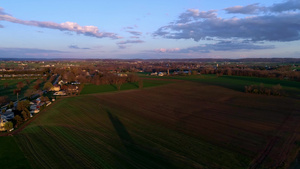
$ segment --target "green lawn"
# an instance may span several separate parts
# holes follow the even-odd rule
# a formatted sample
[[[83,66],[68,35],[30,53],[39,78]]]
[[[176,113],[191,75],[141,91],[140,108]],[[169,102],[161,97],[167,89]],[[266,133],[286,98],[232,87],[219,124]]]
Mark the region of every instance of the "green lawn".
[[[245,86],[248,85],[259,85],[263,83],[265,87],[271,87],[275,85],[280,84],[281,85],[284,92],[285,92],[286,96],[300,99],[300,82],[285,80],[275,79],[269,78],[247,77],[249,76],[227,76],[225,75],[221,77],[217,77],[216,75],[212,74],[206,74],[204,75],[180,76],[166,76],[162,77],[154,76],[148,76],[149,78],[164,79],[176,79],[185,80],[204,83],[207,84],[220,86],[228,88],[234,90],[242,92],[246,91],[245,90]]]
[[[0,137],[0,164],[2,169],[12,169],[23,168],[21,169],[31,168],[28,162],[23,153],[20,149],[18,145],[15,141],[15,138],[10,136],[6,137]]]
[[[117,87],[114,85],[101,85],[87,84],[87,86],[86,84],[80,94],[90,94],[97,93],[112,92],[117,91]],[[143,88],[159,86],[160,85],[171,83],[172,82],[167,81],[149,80],[143,80]],[[121,86],[121,90],[139,89],[137,88],[139,88],[138,83],[139,82],[134,82],[136,83],[126,83]]]
[[[35,86],[35,81],[38,79],[28,79],[30,81],[30,84],[28,85],[27,86],[26,81],[27,79],[14,79],[12,80],[0,80],[0,96],[8,96],[10,100],[14,101],[17,100],[17,94],[16,96],[13,92],[17,87],[18,82],[23,82],[24,86],[22,89],[20,94],[19,95],[19,99],[24,97],[24,93],[25,93],[27,89],[33,89],[34,84]],[[8,83],[8,88],[5,88],[4,85],[6,83]],[[44,83],[43,81],[40,85],[41,89],[42,88]]]

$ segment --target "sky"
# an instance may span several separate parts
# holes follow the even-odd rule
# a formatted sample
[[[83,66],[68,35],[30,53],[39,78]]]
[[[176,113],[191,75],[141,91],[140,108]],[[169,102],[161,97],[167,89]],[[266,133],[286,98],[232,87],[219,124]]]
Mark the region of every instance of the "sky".
[[[1,0],[0,5],[0,58],[39,58],[43,59],[56,58],[75,58],[86,59],[90,58],[109,59],[152,59],[209,58],[300,58],[300,0],[245,0],[241,1],[231,0],[171,0],[154,0],[150,1],[142,0],[132,0],[128,1],[120,0],[103,1],[91,0],[86,1],[78,0],[54,0],[48,1],[24,0]]]

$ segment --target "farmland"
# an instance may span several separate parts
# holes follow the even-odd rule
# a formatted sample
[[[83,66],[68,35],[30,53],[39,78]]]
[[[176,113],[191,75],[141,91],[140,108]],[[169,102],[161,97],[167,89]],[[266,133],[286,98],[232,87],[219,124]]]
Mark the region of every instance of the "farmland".
[[[252,167],[267,168],[273,166],[287,165],[294,159],[298,152],[299,131],[300,103],[298,99],[283,97],[276,97],[260,95],[248,94],[222,86],[218,86],[203,82],[177,81],[177,82],[146,89],[110,93],[86,95],[61,99],[44,112],[20,133],[13,137],[34,169],[42,167],[51,168],[63,167],[72,168],[94,167],[99,168],[245,168]]]
[[[0,154],[1,168],[21,168],[25,169],[30,168],[30,166],[27,160],[16,143],[13,137],[0,137],[0,143],[1,141],[0,148],[1,152]]]

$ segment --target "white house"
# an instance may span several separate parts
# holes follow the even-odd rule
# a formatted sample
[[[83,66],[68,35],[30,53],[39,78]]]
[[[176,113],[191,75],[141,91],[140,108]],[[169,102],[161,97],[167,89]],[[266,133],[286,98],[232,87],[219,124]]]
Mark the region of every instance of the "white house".
[[[73,85],[80,85],[80,82],[74,81],[70,83]]]

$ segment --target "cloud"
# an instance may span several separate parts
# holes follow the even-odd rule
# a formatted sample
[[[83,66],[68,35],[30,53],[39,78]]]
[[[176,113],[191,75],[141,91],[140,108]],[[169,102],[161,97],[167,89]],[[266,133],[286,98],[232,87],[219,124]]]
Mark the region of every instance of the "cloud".
[[[91,49],[89,48],[81,48],[76,45],[70,45],[69,48],[74,49]]]
[[[3,8],[1,6],[0,9],[0,15],[10,15],[6,13],[5,13]]]
[[[127,27],[122,28],[124,29],[135,29],[133,27],[129,26]]]
[[[117,44],[121,45],[119,44],[123,44],[136,43],[144,43],[144,41],[140,40],[127,40],[125,41],[121,41],[117,43]]]
[[[4,28],[4,26],[2,25],[0,25],[0,28]]]
[[[298,0],[288,0],[282,3],[277,3],[272,6],[268,9],[270,9],[270,11],[274,12],[278,12],[291,11],[300,10],[300,1]]]
[[[197,9],[188,9],[187,11],[183,13],[179,16],[179,21],[178,19],[177,23],[184,23],[189,22],[193,20],[208,18],[216,18],[217,14],[216,15],[216,10],[205,11],[201,11],[201,12]]]
[[[245,6],[236,6],[223,9],[228,12],[226,13],[233,13],[248,14],[257,14],[262,11],[266,11],[266,8],[264,7],[259,6],[259,4],[257,4],[259,3],[253,4]]]
[[[140,40],[125,40],[127,41],[123,41],[117,42],[117,44],[120,49],[124,49],[128,47],[128,46],[125,45],[128,44],[133,44],[144,43],[144,41]]]
[[[139,39],[141,37],[137,36],[130,36],[130,38],[135,39]]]
[[[174,52],[179,52],[180,50],[180,48],[167,49],[165,48],[159,48],[161,49],[157,49],[154,51],[164,53],[169,52],[173,53]]]
[[[291,41],[300,40],[300,13],[281,13],[276,15],[252,16],[253,17],[235,18],[226,19],[220,18],[214,18],[198,19],[192,22],[170,24],[162,27],[157,30],[154,34],[154,36],[160,36],[165,38],[174,39],[194,39],[195,41],[204,40],[207,38],[230,39],[235,38],[242,39],[246,39],[252,41]],[[179,17],[179,21],[183,20]]]
[[[0,48],[0,57],[3,58],[13,58],[35,57],[40,57],[42,56],[47,57],[49,56],[54,57],[58,57],[62,55],[67,53],[62,51],[56,50],[47,50],[43,49],[29,48]]]
[[[126,49],[128,47],[125,45],[120,44],[117,46],[121,49]]]
[[[33,21],[29,21],[18,19],[3,12],[3,8],[1,8],[0,11],[0,21],[6,21],[10,22],[24,25],[33,26],[44,28],[55,29],[62,31],[68,31],[75,32],[78,34],[82,34],[82,35],[94,37],[99,38],[105,38],[105,37],[113,39],[120,39],[121,37],[114,33],[106,32],[101,32],[98,27],[94,26],[81,26],[78,24],[74,22],[70,22],[58,23],[53,22]]]
[[[137,28],[139,27],[136,25],[131,26],[123,27],[123,31],[124,30],[128,29],[126,30],[130,29],[128,30],[132,29]]]
[[[127,31],[127,32],[132,34],[133,35],[138,36],[142,35],[142,32],[134,31]]]
[[[220,42],[213,44],[206,44],[192,47],[181,49],[177,48],[169,49],[162,48],[154,50],[156,51],[154,52],[167,53],[210,53],[210,51],[230,51],[249,50],[256,50],[267,49],[271,49],[276,48],[272,45],[258,45],[251,43],[247,42],[231,41],[220,41]]]
[[[268,6],[259,6],[259,4],[257,3],[245,6],[236,6],[223,9],[228,12],[226,13],[230,13],[249,14],[258,14],[261,12],[282,13],[280,12],[293,11],[300,10],[300,1],[298,0],[287,0],[284,2],[280,3],[276,3],[271,6],[267,7]]]

